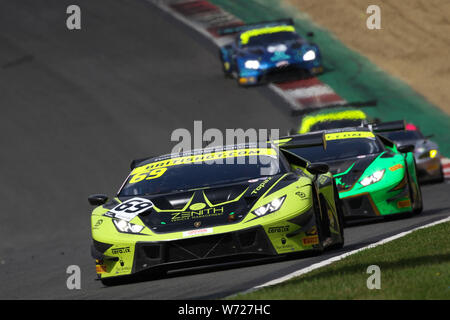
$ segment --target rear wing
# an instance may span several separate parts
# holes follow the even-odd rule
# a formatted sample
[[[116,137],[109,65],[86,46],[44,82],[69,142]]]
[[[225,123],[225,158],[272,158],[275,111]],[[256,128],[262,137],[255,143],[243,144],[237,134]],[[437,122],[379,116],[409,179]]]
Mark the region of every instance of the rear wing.
[[[401,131],[406,129],[406,124],[405,120],[396,120],[398,121],[384,122],[374,124],[370,124],[368,125],[371,130],[375,133],[389,132],[392,131]]]
[[[384,122],[373,124],[369,124],[368,126],[371,131],[377,134],[378,138],[383,142],[383,144],[391,148],[395,148],[395,144],[393,141],[386,137],[382,135],[383,132],[400,131],[405,130],[406,128],[406,124],[405,120],[396,120],[398,121]]]
[[[238,26],[234,26],[221,28],[218,29],[217,32],[221,36],[234,34],[253,29],[268,27],[280,26],[285,25],[294,25],[294,22],[292,18],[286,18],[288,19],[283,19],[270,21],[266,21],[255,23],[242,25]]]
[[[324,132],[313,132],[315,133],[310,133],[298,135],[294,135],[280,138],[281,139],[271,142],[276,145],[281,149],[290,150],[288,149],[304,148],[306,147],[321,146],[326,150],[326,143],[325,136]]]

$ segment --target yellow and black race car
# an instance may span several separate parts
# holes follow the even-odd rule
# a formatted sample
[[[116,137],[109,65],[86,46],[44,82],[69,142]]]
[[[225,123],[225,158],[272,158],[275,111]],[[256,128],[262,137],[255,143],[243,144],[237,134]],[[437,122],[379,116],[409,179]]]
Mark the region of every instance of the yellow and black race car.
[[[343,217],[336,186],[326,164],[310,163],[286,149],[278,148],[273,144],[244,144],[211,149],[194,150],[183,154],[172,154],[133,162],[132,169],[116,196],[109,200],[106,195],[94,195],[89,197],[89,202],[97,207],[92,211],[92,255],[96,262],[97,274],[105,285],[113,284],[115,279],[137,274],[164,272],[169,269],[204,264],[215,264],[227,261],[242,261],[248,259],[281,256],[306,250],[320,250],[342,247],[344,242]],[[305,145],[323,145],[323,134],[314,134],[297,141],[296,148]]]

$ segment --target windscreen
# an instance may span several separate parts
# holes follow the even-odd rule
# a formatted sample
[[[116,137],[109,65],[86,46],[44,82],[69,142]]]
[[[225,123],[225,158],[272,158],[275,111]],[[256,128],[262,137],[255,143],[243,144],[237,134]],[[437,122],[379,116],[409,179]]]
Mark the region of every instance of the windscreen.
[[[273,149],[246,149],[223,152],[219,152],[186,157],[170,158],[162,161],[152,162],[134,169],[130,174],[119,193],[119,196],[127,196],[159,194],[177,191],[182,191],[210,186],[219,185],[279,174],[287,172],[286,165],[279,161],[277,152]],[[257,156],[251,151],[259,152]]]
[[[393,141],[401,141],[412,140],[423,139],[423,135],[420,132],[416,131],[392,131],[394,132],[390,132],[382,133],[382,135]]]
[[[310,132],[311,131],[316,131],[329,129],[333,129],[349,127],[357,127],[361,125],[362,121],[362,120],[345,119],[345,120],[324,121],[319,122],[311,126]]]
[[[384,149],[383,145],[374,137],[372,138],[361,138],[339,139],[327,141],[325,151],[322,146],[317,146],[305,148],[290,149],[289,151],[293,152],[298,155],[311,162],[323,162],[356,157],[366,155],[381,153]]]
[[[297,34],[294,32],[275,32],[277,33],[273,33],[263,34],[259,35],[250,37],[248,41],[247,46],[263,46],[271,43],[275,43],[279,42],[281,43],[286,41],[295,40],[299,38]]]

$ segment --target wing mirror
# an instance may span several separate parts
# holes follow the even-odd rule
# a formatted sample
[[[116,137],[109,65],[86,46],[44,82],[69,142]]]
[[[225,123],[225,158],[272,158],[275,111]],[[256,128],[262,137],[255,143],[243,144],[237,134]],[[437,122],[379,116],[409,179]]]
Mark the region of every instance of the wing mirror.
[[[298,134],[298,130],[296,129],[290,129],[288,132],[288,136],[294,135]]]
[[[415,146],[413,145],[403,145],[398,147],[397,146],[397,150],[401,153],[406,153],[413,152],[415,148]]]
[[[312,163],[308,164],[306,169],[311,173],[315,175],[320,174],[324,174],[328,172],[329,171],[329,167],[328,164],[324,163]]]
[[[106,203],[109,197],[103,194],[93,194],[95,195],[90,195],[88,198],[88,200],[91,205],[96,206],[102,205]]]

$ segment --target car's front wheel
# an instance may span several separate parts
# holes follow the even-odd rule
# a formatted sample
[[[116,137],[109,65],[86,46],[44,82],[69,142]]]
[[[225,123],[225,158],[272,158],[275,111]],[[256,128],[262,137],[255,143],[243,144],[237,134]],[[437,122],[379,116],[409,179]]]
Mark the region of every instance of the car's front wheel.
[[[221,62],[222,68],[223,73],[225,78],[232,78],[231,67],[230,63],[224,60],[222,52],[219,49],[219,57]]]
[[[343,205],[338,193],[337,188],[334,181],[333,180],[334,197],[337,214],[339,227],[339,231],[341,240],[342,241],[333,246],[333,248],[338,249],[342,248],[344,245],[344,222]]]

